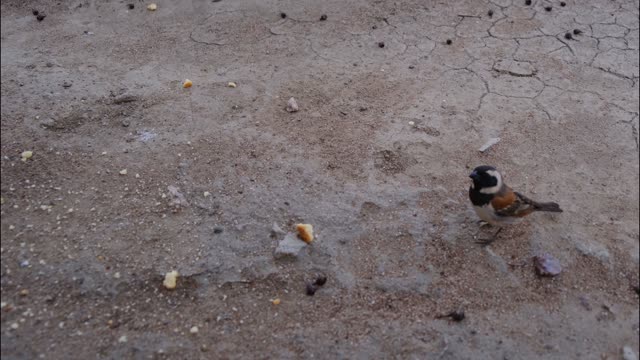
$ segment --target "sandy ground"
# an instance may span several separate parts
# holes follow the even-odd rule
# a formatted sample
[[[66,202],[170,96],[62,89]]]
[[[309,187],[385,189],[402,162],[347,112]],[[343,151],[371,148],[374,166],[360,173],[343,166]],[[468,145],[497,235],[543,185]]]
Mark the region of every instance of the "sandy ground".
[[[638,158],[638,0],[535,1],[528,7],[524,0],[462,1],[159,1],[155,13],[136,0],[130,10],[127,1],[2,1],[1,162],[2,173],[1,336],[2,359],[237,359],[241,358],[404,359],[618,359],[625,345],[638,354],[638,292],[639,195]],[[473,243],[479,229],[467,198],[469,170],[480,163],[499,166],[512,186],[536,199],[558,201],[566,212],[557,215],[537,214],[505,232],[488,248]],[[293,259],[275,259],[273,253],[284,234],[273,230],[273,224],[289,232],[298,221],[314,224],[318,239]],[[555,278],[536,277],[532,257],[550,252],[565,269]],[[162,288],[163,273],[174,269],[182,273],[176,291]],[[324,273],[329,281],[312,296],[305,295],[305,283]],[[467,316],[461,323],[438,317],[460,307]],[[167,186],[176,186],[188,202],[177,208]],[[483,155],[477,149],[494,136],[502,140]],[[297,99],[301,111],[289,114],[284,107],[291,96]],[[20,153],[33,150],[33,157],[23,163]],[[195,83],[189,90],[180,86],[186,77]],[[46,16],[40,22],[31,12],[35,9]]]

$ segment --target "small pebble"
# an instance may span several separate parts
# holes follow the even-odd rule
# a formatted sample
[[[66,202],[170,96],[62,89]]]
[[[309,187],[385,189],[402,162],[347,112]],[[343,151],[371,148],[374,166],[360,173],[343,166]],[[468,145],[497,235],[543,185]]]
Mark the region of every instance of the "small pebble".
[[[10,327],[11,327],[11,329],[15,330],[19,328],[19,324],[17,323],[12,323]]]
[[[147,6],[147,10],[152,11],[158,10],[157,9],[157,5],[154,3],[152,3]]]
[[[29,290],[27,289],[22,289],[19,293],[20,296],[25,296],[29,295]]]
[[[119,343],[125,343],[129,340],[128,339],[126,335],[122,335],[118,340]]]
[[[123,169],[119,171],[119,174],[122,175],[127,175],[127,169]]]
[[[320,20],[321,21],[325,21],[327,20],[327,16],[328,15],[325,14],[321,15]]]
[[[275,299],[271,301],[273,305],[279,305],[281,302],[282,301],[278,298]]]
[[[452,40],[451,39],[447,39],[446,42],[447,45],[451,45],[452,44]]]
[[[206,191],[203,193],[204,198],[205,197],[209,197],[211,194],[210,192]]]
[[[196,326],[192,326],[194,327],[191,327],[189,331],[190,331],[191,334],[197,334],[199,332],[199,328]]]

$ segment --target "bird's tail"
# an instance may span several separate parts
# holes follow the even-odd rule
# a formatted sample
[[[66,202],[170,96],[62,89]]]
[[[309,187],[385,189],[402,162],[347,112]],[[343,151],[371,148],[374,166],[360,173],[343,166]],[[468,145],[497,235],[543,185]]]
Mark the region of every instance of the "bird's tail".
[[[563,212],[563,211],[557,203],[553,202],[543,202],[545,203],[534,202],[533,205],[535,211],[556,212]]]

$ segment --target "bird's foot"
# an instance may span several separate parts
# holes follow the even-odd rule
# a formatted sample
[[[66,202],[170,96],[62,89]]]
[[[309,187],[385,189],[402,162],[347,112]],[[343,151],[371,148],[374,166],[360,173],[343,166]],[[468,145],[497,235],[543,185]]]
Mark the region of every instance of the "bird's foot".
[[[476,243],[483,246],[487,246],[494,242],[497,238],[498,234],[501,232],[502,228],[499,228],[491,237],[487,238],[484,238],[478,239],[474,242]]]

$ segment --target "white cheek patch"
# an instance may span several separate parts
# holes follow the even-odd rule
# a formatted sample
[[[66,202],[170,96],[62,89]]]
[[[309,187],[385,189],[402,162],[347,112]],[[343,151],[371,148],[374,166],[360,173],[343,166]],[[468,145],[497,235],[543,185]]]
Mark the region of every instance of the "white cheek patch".
[[[495,186],[480,189],[480,192],[484,194],[495,194],[499,192],[502,187],[503,183],[502,180],[501,175],[498,171],[492,170],[488,170],[487,173],[495,178],[496,178],[497,182]]]

